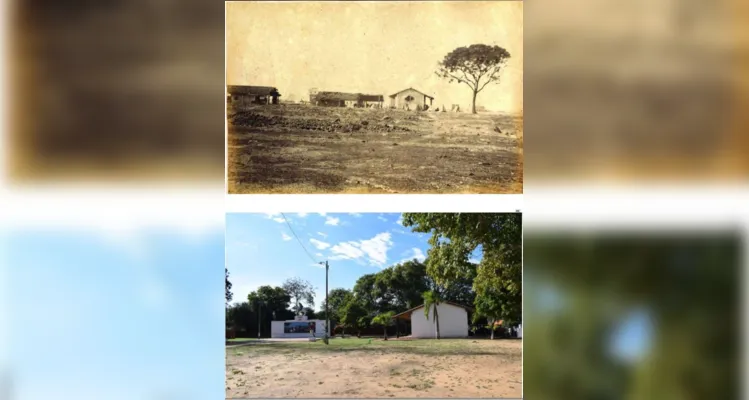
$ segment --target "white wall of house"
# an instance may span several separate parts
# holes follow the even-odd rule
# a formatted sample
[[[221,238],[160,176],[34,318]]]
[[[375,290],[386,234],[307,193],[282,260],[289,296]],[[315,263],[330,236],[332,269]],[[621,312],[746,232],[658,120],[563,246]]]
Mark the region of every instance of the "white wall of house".
[[[464,308],[445,303],[442,303],[436,308],[439,315],[440,333],[441,338],[451,338],[467,337],[469,328],[468,323],[468,315]],[[425,316],[423,307],[413,311],[411,318],[412,337],[417,338],[436,338],[436,325],[434,322],[434,305],[429,314],[428,321]]]
[[[286,321],[271,321],[271,338],[303,338],[310,337],[309,332],[297,333],[290,334],[284,333],[284,322],[300,322],[293,320]],[[307,322],[316,322],[315,327],[315,336],[319,337],[323,337],[325,332],[325,320],[308,320]]]
[[[417,106],[423,107],[425,99],[425,95],[413,89],[409,89],[404,91],[397,94],[395,98],[391,98],[391,105],[398,109],[403,109],[406,104],[408,104],[411,110],[415,110]],[[406,97],[410,96],[414,98],[411,102],[406,102]],[[426,98],[426,104],[429,104],[430,99]]]

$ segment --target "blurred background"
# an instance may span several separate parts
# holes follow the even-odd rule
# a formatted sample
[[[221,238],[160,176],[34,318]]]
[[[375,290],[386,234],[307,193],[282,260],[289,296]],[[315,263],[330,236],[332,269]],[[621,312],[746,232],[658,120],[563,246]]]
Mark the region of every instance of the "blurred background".
[[[224,249],[223,228],[220,224],[187,234],[184,229],[146,227],[130,230],[83,227],[16,227],[3,231],[3,263],[0,271],[0,398],[4,400],[79,399],[165,400],[170,399],[200,400],[223,398],[224,381],[223,302],[222,298]]]
[[[749,3],[732,0],[638,0],[625,2],[613,0],[540,0],[525,3],[525,64],[524,89],[526,116],[525,177],[528,184],[557,180],[575,180],[587,182],[636,181],[648,180],[668,183],[674,181],[745,181],[749,172],[749,117],[747,113],[749,88]]]
[[[693,231],[647,230],[623,232],[582,230],[526,231],[524,238],[524,396],[528,399],[664,399],[742,399],[742,345],[744,314],[741,304],[743,250],[745,239],[739,231],[731,229],[705,231],[696,227]]]
[[[222,183],[224,172],[224,12],[222,3],[194,0],[181,1],[169,0],[77,0],[62,2],[46,0],[4,1],[9,26],[6,59],[9,76],[6,96],[13,99],[8,110],[8,178],[14,183],[65,181],[131,182],[148,180],[189,182],[210,180]]]

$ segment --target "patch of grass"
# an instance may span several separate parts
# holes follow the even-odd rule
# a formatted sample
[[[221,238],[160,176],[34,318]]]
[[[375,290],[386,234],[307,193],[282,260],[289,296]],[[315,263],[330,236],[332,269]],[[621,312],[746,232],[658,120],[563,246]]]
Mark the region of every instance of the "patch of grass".
[[[407,387],[415,390],[424,390],[432,388],[435,384],[433,380],[427,380],[421,382],[409,384],[408,383]]]
[[[226,341],[231,342],[240,342],[255,341],[258,339],[256,338],[236,338],[232,339],[229,339]]]
[[[345,338],[330,339],[330,345],[325,345],[322,341],[316,342],[278,342],[256,343],[242,346],[242,350],[253,355],[283,355],[287,357],[298,357],[302,355],[316,352],[329,354],[334,353],[345,353],[355,351],[363,351],[378,354],[393,354],[397,353],[446,356],[453,355],[500,355],[502,350],[484,346],[479,343],[474,343],[469,339],[448,339],[392,340],[387,341],[374,339]]]

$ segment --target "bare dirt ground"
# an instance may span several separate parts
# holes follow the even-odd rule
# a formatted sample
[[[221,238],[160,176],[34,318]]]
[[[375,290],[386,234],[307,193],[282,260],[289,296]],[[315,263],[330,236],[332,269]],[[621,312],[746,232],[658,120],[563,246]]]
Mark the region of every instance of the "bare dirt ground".
[[[226,398],[336,397],[341,398],[389,397],[400,398],[520,398],[522,394],[522,340],[487,340],[457,339],[400,341],[375,339],[368,343],[369,339],[333,339],[328,347],[321,342],[257,344],[228,348],[226,358]]]
[[[522,116],[492,113],[421,112],[383,109],[362,109],[319,107],[308,105],[285,104],[260,106],[228,111],[228,193],[522,193]]]

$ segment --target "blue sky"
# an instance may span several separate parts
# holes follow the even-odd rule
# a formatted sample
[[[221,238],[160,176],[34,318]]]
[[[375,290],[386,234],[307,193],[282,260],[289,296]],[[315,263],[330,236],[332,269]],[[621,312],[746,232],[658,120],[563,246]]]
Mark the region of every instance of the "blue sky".
[[[226,263],[231,275],[234,297],[233,302],[246,301],[247,294],[263,285],[280,286],[286,278],[299,277],[312,283],[316,288],[315,308],[319,309],[324,298],[325,270],[314,262],[328,260],[330,265],[329,287],[351,289],[358,278],[365,274],[374,273],[405,260],[416,258],[422,260],[427,255],[429,234],[414,233],[400,224],[400,214],[367,213],[361,214],[305,214],[285,213],[292,229],[286,224],[281,214],[263,214],[234,213],[226,215]],[[307,254],[295,237],[294,232],[311,256]]]
[[[1,353],[0,370],[12,379],[15,398],[32,399],[66,398],[77,399],[195,399],[224,398],[224,316],[223,287],[224,237],[220,225],[198,234],[172,229],[147,229],[129,232],[103,232],[92,230],[17,231],[7,236],[5,258],[9,267],[3,271],[5,311],[3,344],[10,345]]]

